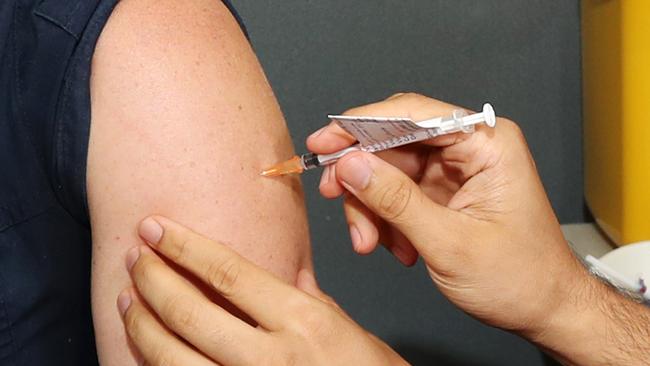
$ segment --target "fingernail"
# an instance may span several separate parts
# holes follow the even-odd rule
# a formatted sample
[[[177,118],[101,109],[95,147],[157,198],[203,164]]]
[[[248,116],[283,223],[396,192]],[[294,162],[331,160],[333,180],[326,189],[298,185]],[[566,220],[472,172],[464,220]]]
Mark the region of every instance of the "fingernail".
[[[311,134],[308,138],[310,139],[313,138],[317,138],[319,136],[326,130],[327,126],[325,127],[323,127],[320,129]]]
[[[319,187],[322,187],[327,184],[330,180],[330,174],[331,166],[326,166],[322,173],[321,180],[320,179]]]
[[[148,217],[140,223],[139,228],[139,235],[146,241],[150,244],[157,244],[160,240],[163,234],[163,229],[161,225],[151,217]]]
[[[130,290],[127,289],[122,292],[118,297],[117,303],[119,312],[123,316],[131,305],[132,301]]]
[[[134,247],[129,250],[126,257],[126,263],[128,271],[131,271],[132,268],[139,258],[140,256],[140,247]]]
[[[360,231],[358,229],[355,225],[351,225],[349,229],[351,239],[355,252],[359,252],[363,243]]]
[[[339,175],[344,183],[356,190],[363,191],[368,187],[372,174],[372,170],[367,160],[362,156],[354,156],[338,166]]]

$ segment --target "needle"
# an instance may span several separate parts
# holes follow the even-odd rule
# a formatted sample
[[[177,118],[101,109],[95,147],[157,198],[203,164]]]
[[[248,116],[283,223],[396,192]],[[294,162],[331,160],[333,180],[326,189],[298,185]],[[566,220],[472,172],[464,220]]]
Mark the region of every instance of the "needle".
[[[300,174],[307,170],[309,170],[333,164],[334,163],[347,154],[354,151],[359,151],[362,149],[357,145],[356,145],[332,154],[320,155],[313,153],[309,153],[299,156],[295,156],[288,160],[277,164],[263,171],[261,175],[265,177],[276,177],[291,174]]]

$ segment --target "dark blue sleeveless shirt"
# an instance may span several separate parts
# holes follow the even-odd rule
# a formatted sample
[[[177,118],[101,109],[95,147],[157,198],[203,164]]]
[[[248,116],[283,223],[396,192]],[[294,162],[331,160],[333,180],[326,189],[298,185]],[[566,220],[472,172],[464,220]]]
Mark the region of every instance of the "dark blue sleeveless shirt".
[[[89,87],[90,65],[97,40],[117,0],[0,0],[0,365],[69,366],[97,364],[90,305],[91,238],[86,200],[86,162],[90,123],[90,92]]]

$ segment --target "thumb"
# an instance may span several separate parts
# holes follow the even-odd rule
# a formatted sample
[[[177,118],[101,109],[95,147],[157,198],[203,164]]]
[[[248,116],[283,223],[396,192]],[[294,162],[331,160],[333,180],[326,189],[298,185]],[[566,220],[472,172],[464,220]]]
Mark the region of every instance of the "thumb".
[[[361,152],[349,154],[337,162],[336,169],[337,178],[346,189],[355,196],[373,212],[397,229],[408,238],[421,255],[431,253],[430,243],[449,241],[454,230],[461,222],[462,217],[460,213],[440,205],[433,201],[424,194],[418,185],[399,169],[370,153]]]

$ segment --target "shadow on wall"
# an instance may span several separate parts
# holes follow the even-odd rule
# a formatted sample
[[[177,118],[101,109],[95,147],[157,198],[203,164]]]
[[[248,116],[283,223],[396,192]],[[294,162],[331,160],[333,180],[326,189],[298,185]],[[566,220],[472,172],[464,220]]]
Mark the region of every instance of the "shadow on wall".
[[[502,366],[498,364],[488,364],[484,362],[478,362],[475,360],[470,360],[464,359],[462,355],[457,353],[447,353],[441,349],[434,349],[425,347],[421,345],[403,344],[397,344],[392,347],[398,353],[413,366],[427,366],[431,365],[442,366]],[[546,354],[540,354],[543,360],[543,364],[547,366],[562,366]]]

